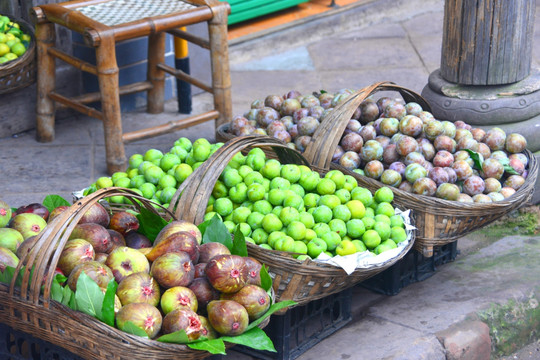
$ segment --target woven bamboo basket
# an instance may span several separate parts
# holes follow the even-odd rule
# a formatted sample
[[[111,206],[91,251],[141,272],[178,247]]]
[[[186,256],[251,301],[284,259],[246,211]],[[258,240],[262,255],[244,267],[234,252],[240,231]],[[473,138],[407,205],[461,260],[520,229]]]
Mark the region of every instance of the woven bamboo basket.
[[[20,57],[14,60],[1,64],[0,65],[0,94],[12,92],[30,85],[36,81],[36,42],[33,29],[30,24],[23,20],[9,16],[14,21],[18,23],[23,31],[31,36],[31,40],[27,51]]]
[[[528,175],[524,184],[515,194],[505,200],[487,204],[477,203],[467,203],[445,200],[434,197],[413,194],[393,187],[395,196],[394,201],[399,207],[414,210],[417,230],[415,248],[427,257],[433,256],[433,247],[445,245],[500,218],[511,211],[523,205],[532,197],[538,171],[538,164],[533,154],[526,149],[524,153],[529,160]],[[338,144],[350,118],[358,106],[368,97],[379,91],[398,91],[406,102],[416,101],[428,112],[431,108],[421,96],[410,90],[390,82],[380,82],[365,88],[353,94],[335,108],[321,123],[303,154],[314,167],[325,169],[338,169],[355,177],[360,185],[374,191],[385,185],[377,180],[357,174],[331,161],[334,150]]]
[[[165,343],[132,335],[112,327],[91,316],[71,309],[55,301],[51,301],[50,294],[54,272],[46,270],[55,268],[63,248],[75,226],[83,215],[93,204],[111,196],[122,196],[139,201],[141,205],[134,203],[135,207],[143,206],[154,213],[159,214],[153,203],[127,188],[107,188],[98,191],[78,200],[67,210],[51,221],[43,231],[34,240],[35,246],[40,251],[33,251],[21,258],[17,271],[26,264],[21,288],[15,286],[15,279],[9,284],[0,283],[0,321],[14,329],[24,332],[65,349],[87,360],[104,359],[127,360],[150,359],[203,359],[212,355],[208,352],[191,349],[184,345]],[[171,218],[175,217],[165,209],[160,209],[160,213],[165,213]],[[258,326],[262,328],[268,324],[269,318]],[[30,281],[30,270],[34,265],[35,269]],[[227,349],[235,345],[226,343]],[[44,292],[40,291],[44,284]]]
[[[276,301],[293,300],[302,305],[338,292],[354,285],[386,269],[398,261],[411,249],[414,242],[414,232],[412,238],[398,256],[368,268],[357,268],[350,276],[340,267],[308,260],[301,262],[292,257],[291,253],[264,249],[248,242],[248,253],[269,267],[269,272],[273,279],[273,286],[275,293]],[[170,203],[169,211],[173,211],[176,206],[175,217],[198,224],[203,221],[207,204],[213,188],[220,175],[230,160],[237,152],[254,147],[264,147],[271,148],[282,163],[308,164],[299,152],[291,149],[278,140],[265,136],[245,136],[228,141],[190,175],[188,179],[179,188]]]

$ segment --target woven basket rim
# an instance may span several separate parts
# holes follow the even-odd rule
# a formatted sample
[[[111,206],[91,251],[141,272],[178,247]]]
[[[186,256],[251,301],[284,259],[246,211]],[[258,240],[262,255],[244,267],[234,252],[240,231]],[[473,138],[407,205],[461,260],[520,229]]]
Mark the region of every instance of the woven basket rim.
[[[0,64],[0,74],[4,74],[5,71],[15,67],[21,67],[25,64],[29,62],[33,61],[33,56],[30,52],[34,53],[36,45],[36,40],[33,27],[26,20],[8,15],[7,16],[14,22],[19,23],[20,27],[24,28],[25,32],[29,34],[31,38],[28,49],[23,55],[23,56],[8,62]]]
[[[36,40],[33,27],[28,22],[23,19],[8,15],[7,15],[11,20],[19,23],[20,27],[25,30],[25,32],[29,34],[31,38],[27,51],[20,57],[11,61],[1,64],[0,65],[0,79],[6,78],[22,70],[31,73],[31,76],[24,80],[18,82],[14,82],[8,86],[2,87],[0,84],[0,94],[8,93],[17,89],[25,87],[33,83],[35,81],[36,59]]]

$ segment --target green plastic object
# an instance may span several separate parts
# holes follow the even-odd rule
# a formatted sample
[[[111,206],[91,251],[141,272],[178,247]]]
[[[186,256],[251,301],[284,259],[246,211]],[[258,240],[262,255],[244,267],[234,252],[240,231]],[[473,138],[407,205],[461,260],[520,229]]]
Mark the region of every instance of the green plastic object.
[[[228,0],[231,7],[231,13],[228,18],[228,24],[230,25],[265,15],[281,10],[309,1],[310,0],[277,0],[273,1],[265,0]]]

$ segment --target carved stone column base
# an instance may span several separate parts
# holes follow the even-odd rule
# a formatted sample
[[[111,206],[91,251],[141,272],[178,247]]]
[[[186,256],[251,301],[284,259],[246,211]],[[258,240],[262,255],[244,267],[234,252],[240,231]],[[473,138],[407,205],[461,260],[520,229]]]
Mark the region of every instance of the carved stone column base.
[[[508,134],[514,132],[522,134],[527,139],[529,151],[536,152],[536,158],[540,162],[540,69],[532,69],[530,75],[524,80],[511,84],[500,86],[466,86],[448,82],[441,77],[439,69],[430,74],[428,82],[421,94],[431,106],[433,115],[440,120],[456,121],[461,120],[475,127],[482,128],[486,130],[495,127],[501,128]],[[538,178],[532,203],[540,203],[540,176]]]

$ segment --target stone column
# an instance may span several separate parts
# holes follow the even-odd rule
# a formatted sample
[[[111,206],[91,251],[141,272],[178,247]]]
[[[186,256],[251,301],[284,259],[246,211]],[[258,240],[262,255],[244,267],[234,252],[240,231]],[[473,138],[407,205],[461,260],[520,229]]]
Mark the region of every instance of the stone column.
[[[519,132],[527,138],[529,151],[536,152],[540,151],[540,69],[531,67],[533,39],[533,30],[536,5],[536,0],[445,0],[441,63],[441,67],[430,74],[428,82],[421,93],[431,105],[435,117],[441,120],[464,121],[472,126],[487,129],[500,126],[506,133]],[[535,194],[536,203],[540,200],[540,191]]]

